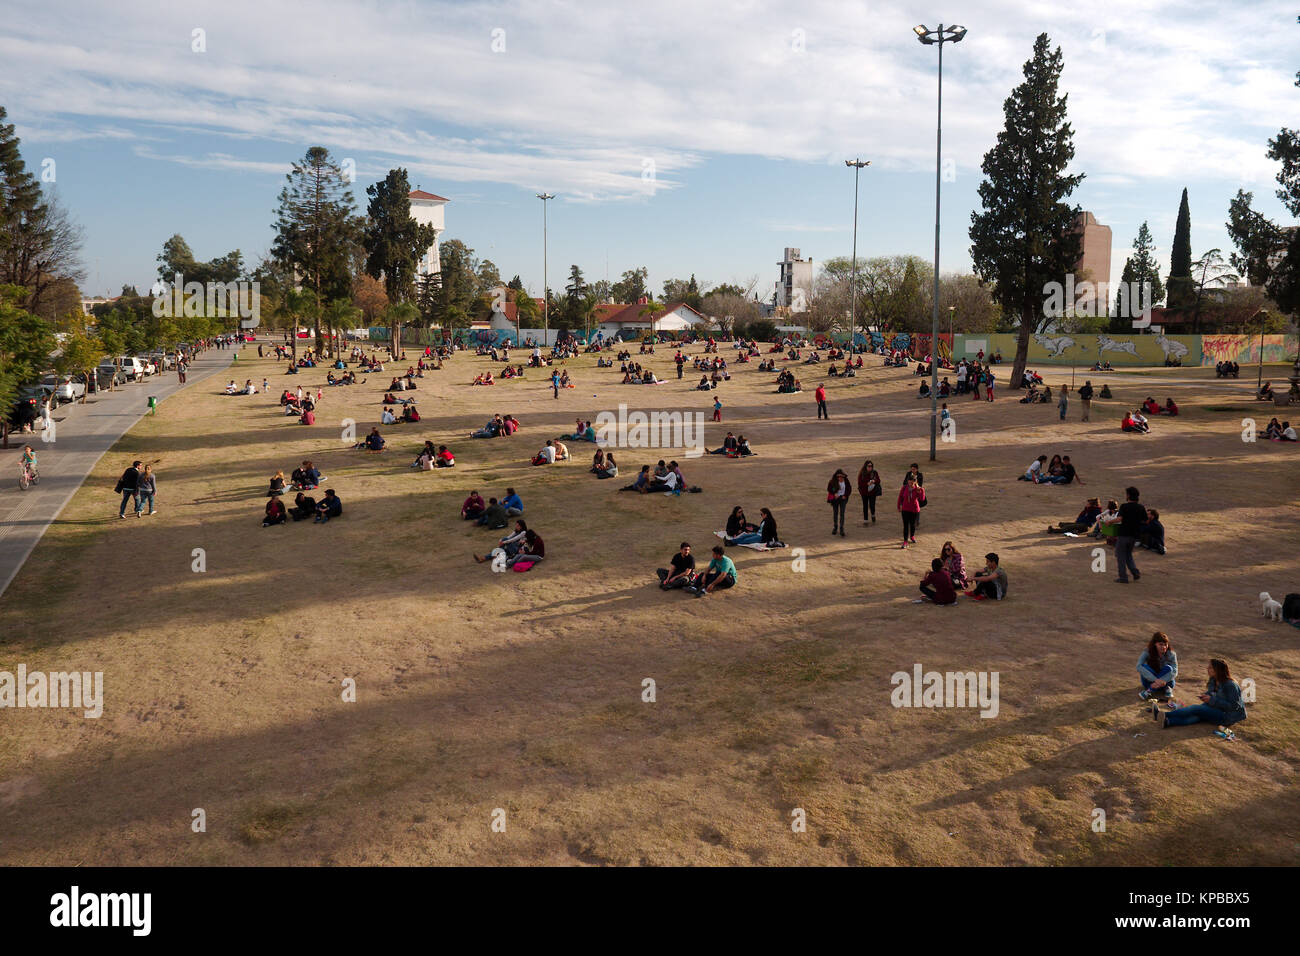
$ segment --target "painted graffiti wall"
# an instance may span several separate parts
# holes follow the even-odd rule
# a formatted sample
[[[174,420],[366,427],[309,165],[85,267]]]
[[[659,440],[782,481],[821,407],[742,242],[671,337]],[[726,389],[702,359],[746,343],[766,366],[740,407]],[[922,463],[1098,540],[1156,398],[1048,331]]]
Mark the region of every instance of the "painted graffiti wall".
[[[1202,365],[1213,366],[1220,362],[1231,361],[1240,364],[1257,364],[1259,360],[1261,337],[1257,335],[1224,334],[1202,336]],[[1267,335],[1263,337],[1264,362],[1286,362],[1294,360],[1297,350],[1297,337],[1278,334]]]
[[[1202,364],[1200,336],[1183,335],[1091,334],[1035,333],[1029,342],[1028,365],[1067,365],[1090,366],[1098,362],[1108,362],[1113,366],[1164,366],[1167,360],[1179,361],[1184,366]],[[1014,333],[992,333],[981,335],[959,335],[957,358],[974,358],[982,348],[986,356],[1000,352],[1004,362],[1013,362],[1019,337]]]

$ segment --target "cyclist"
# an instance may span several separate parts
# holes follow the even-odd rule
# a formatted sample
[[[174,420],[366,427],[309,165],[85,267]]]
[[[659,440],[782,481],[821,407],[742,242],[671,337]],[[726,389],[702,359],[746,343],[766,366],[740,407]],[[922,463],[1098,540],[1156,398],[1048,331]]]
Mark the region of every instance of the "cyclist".
[[[20,465],[21,477],[27,482],[33,481],[37,475],[37,457],[31,445],[25,445],[21,458]]]

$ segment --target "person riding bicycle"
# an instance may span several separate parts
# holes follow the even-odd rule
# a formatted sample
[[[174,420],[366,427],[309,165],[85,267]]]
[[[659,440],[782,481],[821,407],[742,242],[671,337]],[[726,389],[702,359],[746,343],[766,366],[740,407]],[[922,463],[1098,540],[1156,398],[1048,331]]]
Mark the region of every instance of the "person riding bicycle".
[[[34,474],[37,470],[37,458],[31,445],[25,445],[21,459],[21,466],[24,471]]]

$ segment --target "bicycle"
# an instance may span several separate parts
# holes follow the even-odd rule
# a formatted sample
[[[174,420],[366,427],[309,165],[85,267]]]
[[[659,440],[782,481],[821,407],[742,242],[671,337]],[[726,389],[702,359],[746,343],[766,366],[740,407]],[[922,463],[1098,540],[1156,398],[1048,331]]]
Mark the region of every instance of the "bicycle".
[[[36,467],[25,462],[22,462],[19,479],[19,485],[20,489],[26,491],[30,486],[39,483],[39,473]]]

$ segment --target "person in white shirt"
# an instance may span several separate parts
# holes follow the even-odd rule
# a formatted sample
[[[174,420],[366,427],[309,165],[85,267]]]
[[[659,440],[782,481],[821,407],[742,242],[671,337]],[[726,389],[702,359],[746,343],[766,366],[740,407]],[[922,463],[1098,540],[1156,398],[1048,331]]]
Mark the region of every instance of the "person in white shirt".
[[[545,445],[533,459],[533,464],[537,465],[546,464],[554,464],[556,460],[556,450],[552,441],[548,440]]]
[[[1041,455],[1031,463],[1023,477],[1026,480],[1037,483],[1044,477],[1044,469],[1047,463],[1047,455]]]
[[[1291,426],[1289,422],[1284,422],[1284,427],[1281,433],[1281,437],[1283,441],[1297,442],[1297,433],[1294,427]]]
[[[389,407],[385,406],[381,416],[381,424],[389,425],[395,423],[396,419],[392,411]]]
[[[964,361],[958,366],[957,373],[958,393],[965,393],[965,385],[967,378],[967,367]]]

